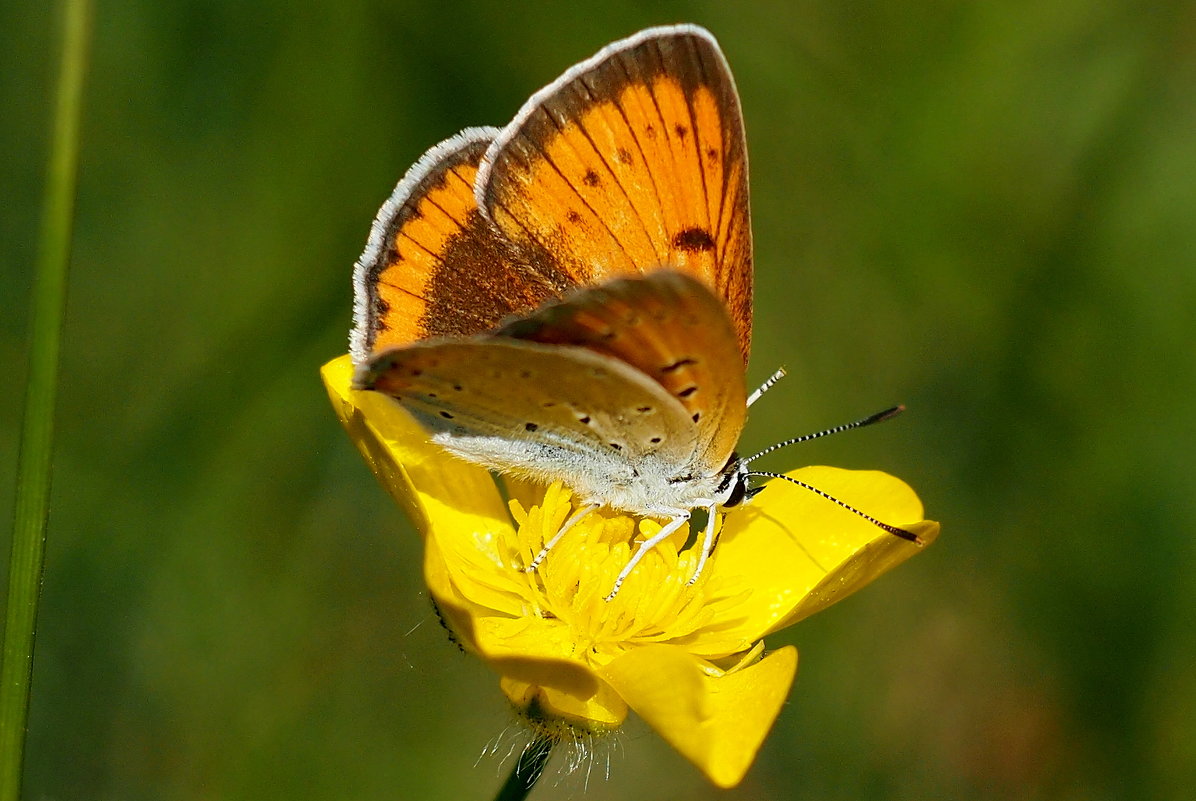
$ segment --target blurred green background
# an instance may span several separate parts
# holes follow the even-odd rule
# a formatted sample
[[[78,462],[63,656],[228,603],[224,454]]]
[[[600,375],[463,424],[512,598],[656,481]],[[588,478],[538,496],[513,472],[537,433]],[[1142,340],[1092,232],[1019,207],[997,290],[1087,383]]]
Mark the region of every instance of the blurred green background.
[[[1189,799],[1196,782],[1196,514],[1191,455],[1196,435],[1196,7],[1186,2],[895,2],[514,4],[510,2],[100,2],[88,85],[47,568],[28,747],[28,799],[489,799],[507,769],[483,751],[518,739],[493,675],[446,642],[421,588],[417,537],[368,472],[335,420],[316,375],[319,364],[345,350],[351,303],[350,272],[377,207],[422,150],[466,125],[505,123],[530,93],[609,41],[651,24],[693,20],[718,35],[741,88],[751,154],[758,293],[753,383],[783,364],[791,374],[752,414],[745,450],[904,402],[911,410],[896,422],[777,454],[772,468],[818,463],[885,469],[911,482],[945,530],[935,547],[849,601],[773,638],[802,649],[798,685],[743,786],[720,794],[640,723],[632,723],[590,778],[587,799]],[[8,521],[25,366],[27,307],[58,40],[55,13],[38,2],[0,8],[0,263],[0,475]],[[583,777],[546,781],[533,798],[582,798]]]

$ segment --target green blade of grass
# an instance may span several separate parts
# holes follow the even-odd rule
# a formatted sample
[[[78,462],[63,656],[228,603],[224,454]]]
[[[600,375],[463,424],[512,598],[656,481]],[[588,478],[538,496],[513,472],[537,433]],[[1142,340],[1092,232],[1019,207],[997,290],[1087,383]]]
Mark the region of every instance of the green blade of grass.
[[[63,0],[63,49],[57,86],[30,321],[30,344],[25,406],[18,459],[16,492],[0,685],[0,801],[16,801],[20,798],[23,755],[33,657],[34,635],[44,559],[59,354],[76,187],[82,93],[90,30],[91,0]]]

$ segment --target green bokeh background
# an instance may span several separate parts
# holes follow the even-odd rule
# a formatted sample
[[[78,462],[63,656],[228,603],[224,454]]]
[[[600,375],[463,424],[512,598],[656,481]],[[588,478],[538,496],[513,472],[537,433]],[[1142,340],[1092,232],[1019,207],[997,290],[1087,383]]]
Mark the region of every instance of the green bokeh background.
[[[1196,517],[1191,452],[1196,439],[1196,9],[1187,2],[897,2],[512,4],[508,2],[99,2],[87,97],[47,567],[28,746],[28,799],[489,799],[505,769],[497,758],[519,739],[492,674],[445,641],[420,584],[418,539],[372,478],[336,422],[316,376],[320,363],[344,351],[350,316],[350,271],[379,203],[423,149],[467,125],[505,123],[530,93],[607,42],[654,23],[698,21],[718,35],[740,85],[751,154],[758,293],[753,382],[784,364],[791,374],[752,414],[745,450],[905,401],[911,411],[897,421],[776,455],[773,468],[819,463],[885,469],[911,482],[945,530],[939,544],[858,596],[769,640],[801,648],[799,679],[749,778],[733,792],[719,793],[639,722],[598,758],[586,799],[1183,799],[1196,787]],[[0,484],[9,520],[31,277],[57,42],[55,14],[40,4],[15,2],[0,9],[0,375]],[[583,798],[584,775],[547,780],[534,798]]]

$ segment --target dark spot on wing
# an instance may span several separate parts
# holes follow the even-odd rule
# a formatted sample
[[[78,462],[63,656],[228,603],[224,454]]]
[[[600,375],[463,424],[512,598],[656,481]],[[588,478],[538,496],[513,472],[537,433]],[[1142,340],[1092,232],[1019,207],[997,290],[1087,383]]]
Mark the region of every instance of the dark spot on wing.
[[[715,243],[708,231],[702,228],[695,227],[683,230],[673,237],[672,244],[679,249],[692,252],[698,252],[711,250],[715,247]]]
[[[692,358],[685,358],[659,368],[660,372],[665,374],[674,372],[683,367],[693,365],[698,362]]]
[[[578,417],[578,421],[584,425],[589,425],[591,421],[591,417],[589,415],[586,415]]]
[[[626,164],[630,164],[632,160],[632,154],[625,148],[621,147],[616,150],[616,160],[621,163]]]
[[[674,130],[678,137],[683,140],[688,136],[689,130],[686,126],[679,124],[674,126]]]
[[[609,442],[609,446],[616,451],[620,451],[624,448],[620,444],[613,442]]]
[[[588,186],[594,187],[599,185],[601,182],[597,173],[592,169],[588,169],[583,177],[583,182]]]
[[[537,431],[539,427],[537,424],[530,422],[524,424],[525,430],[529,432],[533,432]]]
[[[570,223],[575,224],[580,223],[581,219],[581,215],[575,210],[571,209],[566,213],[566,218]]]
[[[442,417],[446,419],[454,419],[454,416],[450,413],[446,411],[440,411],[439,414]]]
[[[698,387],[692,385],[676,393],[678,397],[682,398],[686,398],[692,395],[697,391]]]

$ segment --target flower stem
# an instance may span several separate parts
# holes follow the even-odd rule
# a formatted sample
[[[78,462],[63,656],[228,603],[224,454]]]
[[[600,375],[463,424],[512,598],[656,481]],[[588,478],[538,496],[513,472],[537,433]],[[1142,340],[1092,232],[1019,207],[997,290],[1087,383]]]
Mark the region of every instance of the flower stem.
[[[24,414],[18,458],[16,492],[2,665],[0,669],[0,801],[19,800],[33,658],[34,635],[43,567],[49,495],[54,416],[60,344],[74,208],[79,145],[79,127],[91,16],[91,0],[62,0],[63,47],[57,86],[37,261],[31,305],[29,361]]]
[[[524,749],[511,774],[495,797],[495,801],[524,801],[541,776],[552,751],[553,740],[546,736],[538,736]]]

